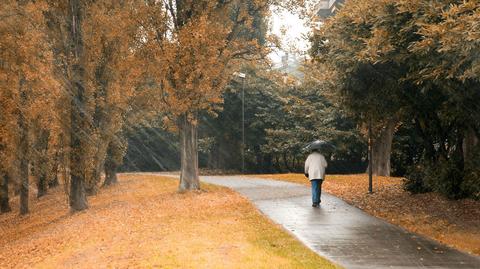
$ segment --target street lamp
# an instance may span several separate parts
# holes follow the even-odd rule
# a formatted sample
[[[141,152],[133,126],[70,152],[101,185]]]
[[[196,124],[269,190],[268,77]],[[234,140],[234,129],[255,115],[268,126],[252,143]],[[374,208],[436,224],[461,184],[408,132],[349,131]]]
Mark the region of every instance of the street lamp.
[[[235,74],[242,79],[242,149],[241,153],[242,157],[242,172],[244,175],[245,171],[245,124],[245,92],[244,87],[246,76],[246,74],[240,72]]]
[[[368,158],[368,167],[369,187],[369,193],[372,194],[373,192],[373,182],[372,178],[373,170],[373,158],[372,149],[372,126],[371,119],[369,119],[368,126],[368,154],[367,152]]]

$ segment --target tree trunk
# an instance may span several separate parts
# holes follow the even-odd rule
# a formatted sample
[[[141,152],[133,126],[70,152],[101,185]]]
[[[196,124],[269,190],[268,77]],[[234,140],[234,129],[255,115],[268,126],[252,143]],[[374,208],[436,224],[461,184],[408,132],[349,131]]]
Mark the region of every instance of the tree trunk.
[[[82,178],[73,174],[71,175],[70,190],[69,198],[70,202],[70,207],[72,211],[80,211],[85,209],[88,208],[85,187],[84,180],[82,180]]]
[[[283,153],[283,157],[285,168],[286,168],[288,172],[292,172],[292,170],[288,162],[287,152],[285,152]]]
[[[99,139],[104,142],[99,143],[95,157],[94,171],[93,174],[94,177],[92,186],[87,186],[87,192],[90,195],[96,194],[98,190],[97,189],[97,182],[100,182],[102,169],[105,173],[112,168],[105,168],[108,157],[108,151],[111,143],[112,137],[109,138],[103,137]],[[105,180],[102,186],[111,185],[107,181],[107,174]]]
[[[86,171],[84,153],[85,147],[87,146],[85,141],[88,134],[88,124],[86,124],[85,106],[86,98],[84,91],[84,80],[82,26],[82,19],[83,9],[81,0],[69,0],[68,16],[71,51],[72,60],[70,64],[71,72],[70,82],[72,94],[71,109],[70,113],[71,119],[71,125],[70,132],[71,136],[70,169],[71,174],[69,199],[70,201],[70,207],[72,211],[80,211],[88,208],[85,187],[85,175]]]
[[[189,120],[187,115],[182,115],[179,120],[180,125],[181,153],[181,170],[179,192],[191,190],[196,190],[200,189],[199,173],[198,166],[197,126],[190,118]]]
[[[57,150],[55,154],[55,157],[53,161],[52,170],[52,177],[48,182],[48,186],[49,188],[53,188],[59,186],[59,181],[58,176],[60,164],[60,155],[58,149]]]
[[[265,157],[264,158],[262,172],[265,173],[271,173],[273,170],[272,158],[271,154],[267,154],[263,156]]]
[[[34,169],[37,179],[37,198],[44,196],[47,192],[47,187],[48,165],[48,143],[50,134],[48,130],[42,129],[37,134],[37,140],[35,144],[36,154],[36,161]]]
[[[101,180],[101,174],[104,169],[105,161],[107,157],[107,150],[109,143],[109,139],[102,136],[99,140],[95,148],[96,152],[94,154],[94,159],[93,163],[91,167],[87,168],[88,173],[86,175],[86,192],[88,196],[96,195],[98,192],[98,185]]]
[[[374,139],[372,147],[373,154],[372,159],[373,165],[372,169],[374,174],[380,176],[390,176],[391,170],[391,166],[390,162],[393,138],[397,121],[396,119],[390,119],[386,125]]]
[[[54,188],[59,186],[60,184],[59,185],[58,172],[58,168],[53,175],[52,179],[48,181],[48,187],[50,188]]]
[[[116,164],[112,162],[109,161],[105,163],[105,180],[103,185],[106,186],[107,186],[119,183],[118,182],[117,175],[117,168],[118,168]]]
[[[91,183],[92,178],[85,180],[85,192],[87,196],[92,196],[97,194],[98,192],[98,186],[95,184],[90,184],[86,182],[90,182]],[[93,176],[93,173],[92,174]]]
[[[260,149],[258,145],[255,145],[254,147],[256,162],[256,166],[254,171],[257,173],[262,172],[264,166],[263,159],[264,161],[263,155],[260,151]]]
[[[67,150],[68,146],[70,143],[69,138],[72,136],[64,135],[63,133],[60,134],[61,148],[60,157],[59,166],[60,164],[59,170],[62,180],[66,186],[68,182],[70,182],[70,157],[71,155],[69,150]]]
[[[45,175],[43,174],[38,178],[37,193],[37,198],[39,198],[45,195],[46,195],[47,191],[47,180]]]
[[[8,173],[4,172],[2,176],[2,172],[4,171],[0,171],[0,214],[1,213],[11,212],[11,208],[9,204],[9,196],[8,189],[9,177]]]
[[[276,154],[274,158],[274,165],[276,168],[278,173],[282,172],[282,170],[279,158],[277,154]]]
[[[29,211],[29,177],[28,149],[29,145],[28,140],[28,128],[25,123],[25,118],[22,116],[20,119],[20,144],[18,149],[20,168],[19,166],[20,180],[20,214],[23,215],[27,214]]]
[[[463,140],[463,156],[465,161],[467,161],[471,159],[472,152],[474,148],[478,145],[479,141],[479,139],[476,135],[475,131],[471,129],[468,129],[465,133],[465,137]]]
[[[115,137],[114,136],[108,145],[108,147],[106,151],[106,157],[104,162],[105,180],[103,186],[107,186],[118,183],[117,174],[117,170],[120,164],[116,160],[121,153],[120,154],[121,149],[119,148],[120,144],[116,143],[117,142],[113,140],[118,138]]]

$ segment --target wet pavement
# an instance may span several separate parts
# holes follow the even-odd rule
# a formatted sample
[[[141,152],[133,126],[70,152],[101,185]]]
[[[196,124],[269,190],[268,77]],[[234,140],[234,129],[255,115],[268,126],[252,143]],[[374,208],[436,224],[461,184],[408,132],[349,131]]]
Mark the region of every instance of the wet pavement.
[[[202,177],[204,182],[225,186],[233,189],[249,199],[268,217],[282,226],[306,245],[320,255],[346,268],[436,268],[480,269],[480,257],[470,255],[450,248],[375,218],[333,196],[323,193],[321,208],[315,208],[311,207],[310,189],[303,185],[279,181],[247,178],[239,176],[222,177],[218,176]]]

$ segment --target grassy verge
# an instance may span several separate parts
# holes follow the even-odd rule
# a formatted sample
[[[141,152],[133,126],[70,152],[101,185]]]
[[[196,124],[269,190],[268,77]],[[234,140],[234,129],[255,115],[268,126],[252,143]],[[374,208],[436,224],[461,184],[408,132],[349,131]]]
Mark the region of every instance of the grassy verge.
[[[264,217],[245,199],[229,189],[208,185],[204,186],[205,190],[197,193],[177,194],[177,180],[157,176],[145,175],[121,175],[120,184],[100,191],[99,195],[89,198],[90,207],[87,211],[73,215],[69,214],[62,189],[55,190],[39,200],[32,200],[31,214],[23,218],[14,213],[0,215],[0,268],[34,267],[43,268],[85,268],[106,267],[123,268],[127,267],[196,268],[337,268],[336,266],[312,252],[279,227]]]
[[[480,255],[480,202],[469,199],[455,201],[447,199],[435,193],[419,194],[413,195],[403,190],[402,178],[374,177],[374,194],[367,194],[368,186],[368,175],[327,175],[323,186],[323,190],[334,195],[359,208],[364,210],[370,214],[383,219],[393,224],[401,226],[408,230],[431,238],[453,247],[473,254]],[[279,175],[255,175],[255,177],[275,179],[304,184],[310,184],[303,174],[281,174]]]

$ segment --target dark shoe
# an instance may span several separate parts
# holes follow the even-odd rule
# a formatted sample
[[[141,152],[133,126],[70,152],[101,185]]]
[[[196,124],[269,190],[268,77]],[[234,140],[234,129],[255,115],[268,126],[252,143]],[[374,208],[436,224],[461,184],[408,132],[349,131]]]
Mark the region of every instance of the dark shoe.
[[[313,205],[312,203],[312,207],[318,207],[319,205],[314,203]]]

